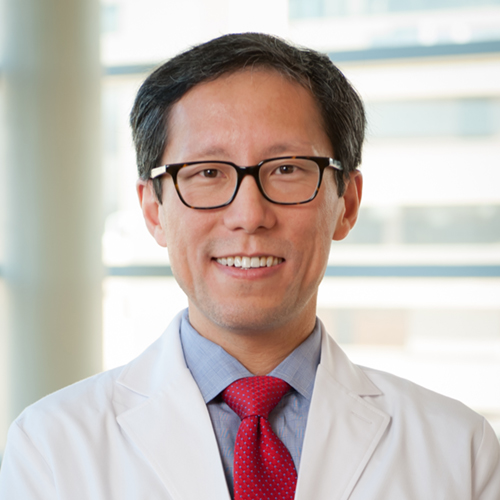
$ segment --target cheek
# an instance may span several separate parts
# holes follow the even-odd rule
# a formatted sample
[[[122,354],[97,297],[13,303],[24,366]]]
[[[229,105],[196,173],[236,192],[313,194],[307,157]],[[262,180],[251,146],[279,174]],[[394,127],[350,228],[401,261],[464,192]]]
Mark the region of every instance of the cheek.
[[[167,245],[173,249],[177,246],[176,243],[183,237],[182,226],[179,225],[178,221],[189,218],[189,213],[183,213],[191,209],[189,209],[183,205],[178,196],[171,178],[166,176],[162,186],[163,200],[161,218],[161,223],[167,238]]]
[[[175,258],[182,257],[182,255],[186,254],[187,250],[190,246],[186,238],[188,235],[185,229],[182,225],[178,224],[179,218],[175,211],[166,212],[162,221],[162,224],[164,228],[166,242],[166,246],[168,250],[171,261]]]
[[[343,199],[339,199],[336,193],[336,187],[328,185],[326,189],[323,192],[321,197],[318,201],[317,218],[316,222],[317,226],[317,232],[321,234],[320,238],[324,238],[325,241],[329,246],[333,238],[334,233],[338,223],[341,218],[343,211]]]
[[[322,206],[320,211],[318,206],[309,211],[300,221],[295,218],[290,225],[291,231],[290,240],[295,242],[299,267],[304,267],[303,271],[306,276],[316,276],[325,267],[329,257],[331,245],[335,228],[335,216],[336,212],[335,207],[329,206]]]
[[[167,246],[172,263],[183,263],[183,267],[188,265],[192,267],[199,265],[200,259],[206,254],[208,245],[213,233],[213,221],[209,214],[203,211],[191,209],[182,204],[177,198],[164,204],[165,208],[162,215],[162,225],[164,229]]]

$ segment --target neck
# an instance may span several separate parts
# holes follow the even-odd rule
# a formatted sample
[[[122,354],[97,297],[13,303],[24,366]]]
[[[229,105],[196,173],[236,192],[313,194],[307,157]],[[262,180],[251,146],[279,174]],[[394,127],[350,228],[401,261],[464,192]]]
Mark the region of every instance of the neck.
[[[254,375],[265,375],[269,373],[275,368],[297,347],[312,333],[315,325],[315,309],[312,314],[304,314],[302,318],[294,318],[293,322],[288,322],[273,329],[259,330],[254,329],[250,330],[242,328],[232,329],[215,324],[190,303],[189,316],[191,325],[203,336],[220,346],[237,360]]]

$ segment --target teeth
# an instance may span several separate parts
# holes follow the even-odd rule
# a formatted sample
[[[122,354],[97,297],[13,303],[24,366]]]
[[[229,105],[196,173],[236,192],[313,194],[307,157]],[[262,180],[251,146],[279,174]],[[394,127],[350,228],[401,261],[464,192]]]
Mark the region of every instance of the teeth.
[[[252,257],[244,256],[236,256],[232,257],[217,258],[217,262],[222,265],[232,267],[232,266],[245,269],[264,267],[271,267],[280,263],[284,260],[281,258],[270,256],[262,256],[260,257],[256,256]]]

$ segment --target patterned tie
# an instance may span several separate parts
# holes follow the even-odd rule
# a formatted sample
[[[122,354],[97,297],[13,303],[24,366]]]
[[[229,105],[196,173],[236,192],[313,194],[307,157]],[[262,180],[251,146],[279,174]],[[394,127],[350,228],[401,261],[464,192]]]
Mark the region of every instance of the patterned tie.
[[[297,475],[291,455],[280,439],[275,435],[267,418],[286,392],[290,389],[289,384],[278,378],[266,376],[254,376],[237,380],[226,388],[222,393],[223,400],[242,420],[237,433],[235,445],[234,460],[234,500],[293,500],[297,481]]]

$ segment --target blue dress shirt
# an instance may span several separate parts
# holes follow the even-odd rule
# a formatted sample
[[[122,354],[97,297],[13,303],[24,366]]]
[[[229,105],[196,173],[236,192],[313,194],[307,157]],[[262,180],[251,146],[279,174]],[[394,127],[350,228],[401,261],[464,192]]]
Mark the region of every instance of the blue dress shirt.
[[[235,440],[241,418],[223,402],[220,394],[227,386],[238,379],[252,375],[243,365],[221,347],[200,335],[189,323],[188,309],[186,309],[182,317],[180,332],[182,346],[186,363],[194,378],[207,405],[214,429],[220,452],[226,478],[231,496],[233,496],[233,465]],[[287,382],[292,388],[282,399],[268,417],[273,430],[289,450],[298,473],[304,436],[317,367],[320,359],[321,339],[319,324],[317,323],[311,335],[268,375],[279,378]]]

